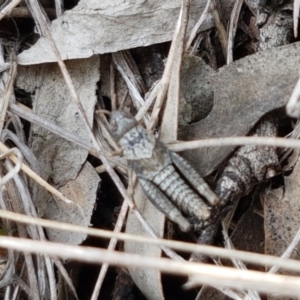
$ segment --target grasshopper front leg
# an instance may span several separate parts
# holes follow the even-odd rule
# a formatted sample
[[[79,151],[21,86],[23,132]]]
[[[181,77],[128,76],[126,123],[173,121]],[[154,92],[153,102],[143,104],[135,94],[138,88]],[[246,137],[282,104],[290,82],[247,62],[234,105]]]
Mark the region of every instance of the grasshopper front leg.
[[[182,231],[185,232],[190,231],[191,227],[191,225],[189,222],[173,204],[152,182],[143,178],[139,178],[139,182],[143,190],[147,197],[156,208],[166,215],[167,219],[168,218],[179,226]]]

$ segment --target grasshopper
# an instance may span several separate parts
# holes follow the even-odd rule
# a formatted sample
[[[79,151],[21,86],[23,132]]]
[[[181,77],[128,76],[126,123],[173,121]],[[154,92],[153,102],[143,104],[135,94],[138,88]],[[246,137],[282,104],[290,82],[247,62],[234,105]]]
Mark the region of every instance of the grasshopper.
[[[189,231],[193,228],[199,228],[208,224],[212,217],[212,207],[217,205],[220,201],[218,196],[214,193],[200,175],[191,167],[187,161],[177,154],[167,149],[165,145],[158,140],[136,121],[134,117],[123,111],[113,111],[111,115],[110,124],[110,129],[113,136],[123,151],[123,155],[128,161],[129,166],[135,171],[141,186],[148,199],[152,202],[155,207],[165,214],[167,218],[179,225],[180,229],[185,232]],[[202,195],[206,201],[201,197]]]

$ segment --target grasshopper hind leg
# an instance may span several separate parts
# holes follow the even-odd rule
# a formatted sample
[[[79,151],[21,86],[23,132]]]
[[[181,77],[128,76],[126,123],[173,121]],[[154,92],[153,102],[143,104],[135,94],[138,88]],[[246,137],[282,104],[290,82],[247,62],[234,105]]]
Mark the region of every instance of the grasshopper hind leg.
[[[166,215],[165,216],[178,225],[183,232],[186,232],[190,231],[192,226],[189,222],[173,204],[160,190],[160,189],[150,181],[143,178],[139,178],[139,182],[143,190],[147,197],[156,208]]]
[[[170,150],[170,155],[173,163],[189,184],[201,195],[213,206],[216,206],[220,201],[219,197],[215,194],[204,180],[194,169],[186,160],[176,153],[171,151]]]

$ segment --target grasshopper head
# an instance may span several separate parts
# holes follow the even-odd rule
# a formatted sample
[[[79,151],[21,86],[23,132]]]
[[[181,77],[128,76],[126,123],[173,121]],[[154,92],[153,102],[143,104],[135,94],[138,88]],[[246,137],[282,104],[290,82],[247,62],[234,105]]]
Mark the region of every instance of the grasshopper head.
[[[134,127],[138,125],[138,123],[134,117],[128,113],[124,111],[114,111],[111,113],[110,124],[110,130],[113,137],[118,141],[122,138],[124,134]]]

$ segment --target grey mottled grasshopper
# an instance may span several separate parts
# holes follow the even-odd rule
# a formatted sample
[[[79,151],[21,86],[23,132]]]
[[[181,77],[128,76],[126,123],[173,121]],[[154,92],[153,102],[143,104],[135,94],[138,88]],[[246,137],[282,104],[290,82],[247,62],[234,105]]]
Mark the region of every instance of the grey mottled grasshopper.
[[[150,133],[144,128],[138,124],[134,117],[123,111],[114,111],[111,115],[110,126],[111,132],[123,151],[123,155],[128,161],[129,165],[136,173],[140,184],[149,200],[172,221],[178,224],[182,231],[189,231],[192,226],[188,218],[196,220],[197,226],[206,224],[211,217],[211,206],[216,206],[219,202],[219,198],[193,168],[182,157],[175,153],[170,151]],[[208,201],[207,205],[203,199],[200,194]],[[187,217],[182,216],[181,210]]]

